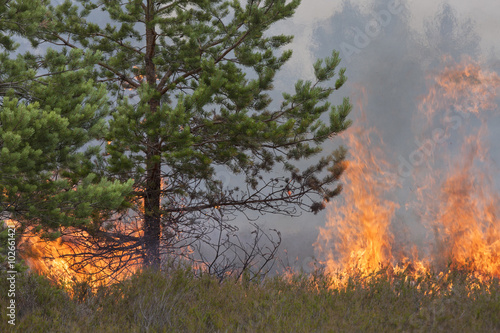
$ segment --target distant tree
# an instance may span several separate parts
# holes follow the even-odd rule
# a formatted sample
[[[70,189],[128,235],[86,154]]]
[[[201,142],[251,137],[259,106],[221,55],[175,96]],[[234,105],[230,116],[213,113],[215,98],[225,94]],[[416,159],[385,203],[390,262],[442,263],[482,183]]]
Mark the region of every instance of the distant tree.
[[[344,148],[318,157],[322,151],[321,143],[349,127],[348,116],[351,106],[347,97],[340,106],[331,106],[327,99],[346,82],[345,69],[336,70],[340,61],[337,51],[330,58],[314,63],[315,80],[295,82],[294,92],[284,93],[279,103],[273,103],[270,94],[276,74],[293,54],[282,48],[293,40],[291,36],[269,34],[268,30],[275,23],[291,17],[300,4],[300,0],[248,1],[243,6],[240,1],[105,0],[87,1],[65,1],[58,6],[46,5],[43,21],[30,39],[35,46],[50,43],[56,47],[45,56],[63,64],[71,54],[85,55],[96,60],[94,70],[87,72],[97,84],[106,83],[111,100],[112,113],[107,123],[105,155],[100,163],[106,167],[105,175],[122,183],[132,178],[134,191],[129,198],[130,208],[110,219],[97,219],[92,227],[82,226],[91,235],[95,254],[137,253],[147,266],[160,267],[162,255],[177,247],[194,246],[196,241],[207,244],[220,256],[236,244],[235,257],[244,252],[244,263],[248,264],[257,253],[264,255],[271,253],[255,247],[245,250],[245,240],[229,241],[232,232],[231,217],[251,212],[296,215],[301,209],[316,212],[324,208],[325,203],[340,192],[341,186],[336,184],[343,170]],[[221,170],[241,179],[241,186],[230,186],[219,180]],[[115,226],[129,224],[139,222],[141,233],[126,231]],[[71,103],[61,85],[59,103]],[[205,263],[210,267],[216,263],[207,259]],[[235,262],[228,259],[226,268]],[[218,229],[220,238],[213,237]]]
[[[11,37],[13,33],[20,35],[33,28],[36,15],[21,19],[14,8],[7,7],[5,1],[0,9],[0,123],[0,219],[9,218],[20,222],[20,229],[32,228],[46,237],[53,238],[60,236],[59,227],[74,225],[88,225],[96,215],[104,216],[113,212],[126,204],[124,198],[132,190],[132,182],[108,181],[94,164],[98,158],[99,148],[90,146],[93,141],[102,139],[106,132],[105,118],[109,113],[107,105],[107,93],[104,84],[96,85],[88,74],[96,60],[94,55],[77,50],[59,53],[50,50],[44,57],[36,57],[29,54],[13,56],[17,46]],[[27,2],[24,9],[30,9]]]

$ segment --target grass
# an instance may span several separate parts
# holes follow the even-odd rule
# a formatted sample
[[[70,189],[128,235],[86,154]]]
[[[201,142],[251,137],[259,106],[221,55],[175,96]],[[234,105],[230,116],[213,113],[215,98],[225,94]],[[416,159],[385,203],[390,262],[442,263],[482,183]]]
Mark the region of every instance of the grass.
[[[65,290],[52,285],[46,278],[25,272],[18,275],[16,285],[17,324],[14,329],[7,323],[6,310],[2,310],[0,331],[39,332],[296,332],[500,332],[500,288],[498,279],[493,279],[486,283],[471,280],[470,276],[460,271],[445,275],[430,274],[413,281],[403,274],[392,275],[381,272],[368,279],[351,277],[343,289],[329,289],[329,277],[319,274],[308,276],[303,275],[281,276],[267,279],[259,283],[227,280],[222,283],[207,275],[196,278],[190,269],[177,267],[161,272],[144,271],[119,284],[92,292],[83,285],[75,286],[73,299]],[[6,272],[2,271],[0,283],[0,301],[2,309],[6,309],[8,302]]]

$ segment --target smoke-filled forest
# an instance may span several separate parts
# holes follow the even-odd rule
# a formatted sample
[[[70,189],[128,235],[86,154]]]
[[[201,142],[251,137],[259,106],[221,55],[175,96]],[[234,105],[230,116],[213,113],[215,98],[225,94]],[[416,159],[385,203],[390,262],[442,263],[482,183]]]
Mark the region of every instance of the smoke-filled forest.
[[[500,78],[497,8],[492,0],[442,2],[391,0],[172,1],[168,0],[0,0],[0,279],[1,331],[38,332],[289,332],[500,332],[500,219],[499,136]]]

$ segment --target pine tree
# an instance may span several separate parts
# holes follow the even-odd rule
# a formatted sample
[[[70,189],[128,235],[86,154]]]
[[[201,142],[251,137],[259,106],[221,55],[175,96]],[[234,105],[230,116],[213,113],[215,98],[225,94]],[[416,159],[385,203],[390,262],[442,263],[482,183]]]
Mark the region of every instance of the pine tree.
[[[315,81],[297,81],[292,92],[283,94],[281,101],[273,101],[271,97],[275,75],[293,54],[283,48],[292,41],[292,36],[269,34],[269,28],[275,23],[291,17],[300,4],[300,0],[248,1],[243,6],[240,1],[105,0],[87,1],[66,1],[58,6],[47,5],[40,28],[29,37],[34,45],[52,43],[58,51],[49,52],[54,59],[75,53],[97,59],[90,76],[96,83],[106,83],[111,101],[111,116],[108,120],[106,155],[102,162],[107,166],[107,175],[121,182],[134,179],[134,190],[129,201],[131,209],[123,215],[122,220],[140,219],[143,233],[121,235],[109,231],[109,221],[96,225],[100,237],[99,248],[103,251],[138,251],[148,266],[159,267],[162,253],[176,246],[180,240],[201,239],[210,232],[209,221],[218,217],[250,212],[294,215],[301,209],[316,212],[323,208],[325,203],[341,191],[340,185],[335,185],[344,169],[345,150],[341,148],[329,154],[323,153],[321,143],[349,127],[348,116],[351,106],[347,97],[340,106],[331,106],[327,99],[346,82],[345,69],[337,70],[340,60],[338,52],[314,64]],[[242,180],[240,186],[231,187],[217,179],[221,169]]]
[[[97,57],[77,50],[61,53],[50,51],[43,57],[36,57],[30,53],[13,55],[17,48],[11,35],[21,35],[36,28],[37,16],[35,10],[28,16],[29,3],[19,7],[3,5],[0,10],[1,23],[0,30],[0,124],[0,217],[19,221],[21,231],[29,228],[53,239],[61,235],[61,227],[90,224],[93,217],[110,214],[125,204],[124,198],[131,191],[132,182],[111,181],[103,177],[103,173],[95,164],[98,159],[98,147],[92,147],[91,143],[105,136],[106,126],[105,118],[109,112],[107,105],[107,92],[104,85],[96,85],[88,76],[88,71],[92,69]],[[25,14],[19,16],[19,11]]]

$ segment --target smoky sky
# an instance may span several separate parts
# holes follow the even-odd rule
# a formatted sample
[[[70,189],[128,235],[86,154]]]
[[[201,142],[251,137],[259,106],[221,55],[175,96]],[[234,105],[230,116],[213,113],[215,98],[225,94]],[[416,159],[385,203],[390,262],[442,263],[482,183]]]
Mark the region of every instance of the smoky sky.
[[[418,132],[415,123],[418,107],[429,88],[429,77],[443,68],[445,62],[459,62],[465,59],[482,62],[488,71],[498,71],[500,66],[494,46],[487,43],[492,37],[483,31],[500,27],[491,21],[477,23],[477,14],[483,12],[478,10],[472,12],[464,11],[464,5],[455,6],[451,1],[433,5],[434,12],[426,11],[420,6],[404,1],[375,0],[370,2],[349,1],[337,2],[336,6],[326,6],[333,13],[328,17],[323,13],[321,19],[303,18],[313,14],[304,9],[302,19],[296,19],[298,27],[288,27],[288,31],[295,31],[300,34],[292,46],[295,55],[278,85],[284,88],[296,75],[311,76],[307,64],[330,55],[333,49],[338,50],[342,59],[341,65],[347,69],[348,82],[336,94],[332,101],[338,104],[343,96],[349,96],[354,107],[350,117],[354,122],[361,121],[358,101],[362,101],[363,110],[366,116],[363,126],[376,128],[389,160],[394,161],[394,172],[397,173],[397,156],[407,156],[418,147],[415,141]],[[318,228],[324,225],[326,214],[311,215],[307,214],[292,221],[279,218],[278,228],[284,233],[284,245],[291,258],[299,257],[297,265],[301,266],[314,252],[312,244],[316,239]],[[414,243],[423,242],[425,231],[418,224],[418,218],[410,211],[401,209],[396,212],[396,220],[400,222],[395,224],[392,231],[395,235],[395,243],[404,242],[411,237]],[[498,141],[499,120],[494,111],[490,121],[490,148],[492,161],[500,160],[500,149]],[[404,202],[411,194],[409,189],[410,185],[403,182],[402,189],[396,191],[400,206],[404,207]],[[326,151],[335,148],[342,140],[338,138],[324,146]],[[487,41],[482,40],[481,32],[487,36]],[[307,21],[311,24],[306,32]]]
[[[341,10],[319,25],[314,34],[313,53],[315,57],[320,58],[327,56],[332,48],[340,51],[345,61],[341,64],[346,67],[349,80],[344,92],[355,103],[361,97],[369,125],[378,129],[384,141],[392,151],[403,152],[413,146],[412,122],[421,97],[427,90],[427,77],[441,68],[445,57],[452,58],[456,63],[465,57],[476,59],[480,56],[480,38],[474,30],[474,22],[469,18],[459,19],[456,12],[450,4],[443,4],[433,16],[425,19],[425,30],[421,32],[415,31],[410,25],[411,12],[402,2],[396,9],[391,11],[391,4],[396,1],[378,0],[363,14],[359,6],[346,1],[341,6]],[[355,108],[351,117],[355,122],[358,115]],[[379,29],[372,29],[379,21]],[[362,97],[359,89],[366,89]]]

